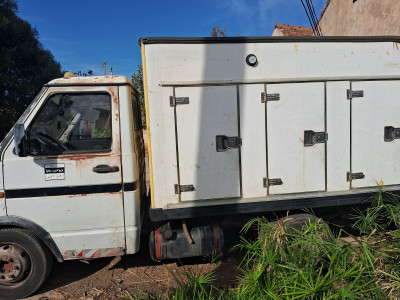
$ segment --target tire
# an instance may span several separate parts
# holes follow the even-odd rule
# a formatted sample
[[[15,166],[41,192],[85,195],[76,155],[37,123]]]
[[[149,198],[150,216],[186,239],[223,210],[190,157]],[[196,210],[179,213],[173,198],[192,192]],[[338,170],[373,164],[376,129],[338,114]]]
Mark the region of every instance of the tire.
[[[51,270],[53,257],[48,248],[33,234],[26,230],[18,228],[6,228],[0,230],[0,299],[18,299],[26,297],[38,290],[48,277]]]
[[[282,222],[289,233],[293,233],[295,231],[302,231],[306,228],[312,223],[316,220],[321,224],[325,225],[325,231],[327,232],[321,232],[321,236],[322,238],[330,240],[332,237],[332,233],[329,228],[328,226],[322,219],[312,215],[310,214],[304,213],[302,214],[294,214],[280,219],[279,222]]]
[[[294,229],[299,231],[303,231],[302,230],[316,219],[318,219],[318,218],[310,214],[302,213],[304,214],[298,214],[290,215],[281,219],[286,228],[290,229]]]

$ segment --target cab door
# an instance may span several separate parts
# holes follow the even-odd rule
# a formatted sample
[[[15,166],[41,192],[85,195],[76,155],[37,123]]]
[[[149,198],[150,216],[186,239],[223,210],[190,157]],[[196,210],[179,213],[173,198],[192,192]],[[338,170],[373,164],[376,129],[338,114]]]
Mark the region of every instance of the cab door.
[[[3,161],[6,202],[8,215],[24,217],[41,226],[50,233],[65,258],[91,258],[103,256],[122,254],[125,247],[124,232],[120,143],[118,97],[118,87],[92,87],[90,92],[86,91],[58,88],[56,92],[50,88],[42,104],[25,123],[26,133],[30,150],[26,157],[20,157],[15,154],[13,142],[8,146]]]

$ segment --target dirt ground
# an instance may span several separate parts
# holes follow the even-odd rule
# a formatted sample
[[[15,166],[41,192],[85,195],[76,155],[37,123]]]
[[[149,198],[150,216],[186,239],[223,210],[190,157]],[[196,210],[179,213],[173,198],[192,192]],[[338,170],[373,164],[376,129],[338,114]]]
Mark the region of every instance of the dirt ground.
[[[179,261],[166,261],[162,263],[153,262],[149,257],[148,248],[144,247],[138,254],[120,257],[99,259],[86,262],[78,261],[68,261],[61,263],[54,262],[52,273],[43,287],[34,295],[26,299],[35,300],[60,299],[127,299],[131,298],[138,299],[147,297],[160,298],[167,294],[176,283],[171,272],[180,272],[184,269],[202,273],[214,272],[216,278],[215,285],[221,289],[235,283],[235,279],[239,272],[237,268],[241,256],[237,253],[225,255],[216,262],[211,262],[210,258],[203,257],[199,258],[183,259]]]

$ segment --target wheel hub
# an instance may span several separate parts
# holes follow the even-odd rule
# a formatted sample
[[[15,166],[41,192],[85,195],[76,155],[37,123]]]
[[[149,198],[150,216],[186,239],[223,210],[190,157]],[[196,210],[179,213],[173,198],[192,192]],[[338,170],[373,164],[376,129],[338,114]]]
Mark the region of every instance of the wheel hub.
[[[28,255],[25,250],[15,245],[0,245],[0,282],[7,283],[12,283],[20,281],[28,272],[30,269],[30,260]]]

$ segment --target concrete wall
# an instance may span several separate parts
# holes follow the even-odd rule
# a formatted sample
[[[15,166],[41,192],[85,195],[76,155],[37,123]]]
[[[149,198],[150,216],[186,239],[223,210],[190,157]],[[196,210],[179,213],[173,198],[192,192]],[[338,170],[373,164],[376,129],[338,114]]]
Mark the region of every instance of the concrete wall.
[[[400,35],[400,0],[356,0],[353,4],[353,0],[328,0],[328,5],[320,20],[320,27],[324,36],[364,36],[387,35]]]

